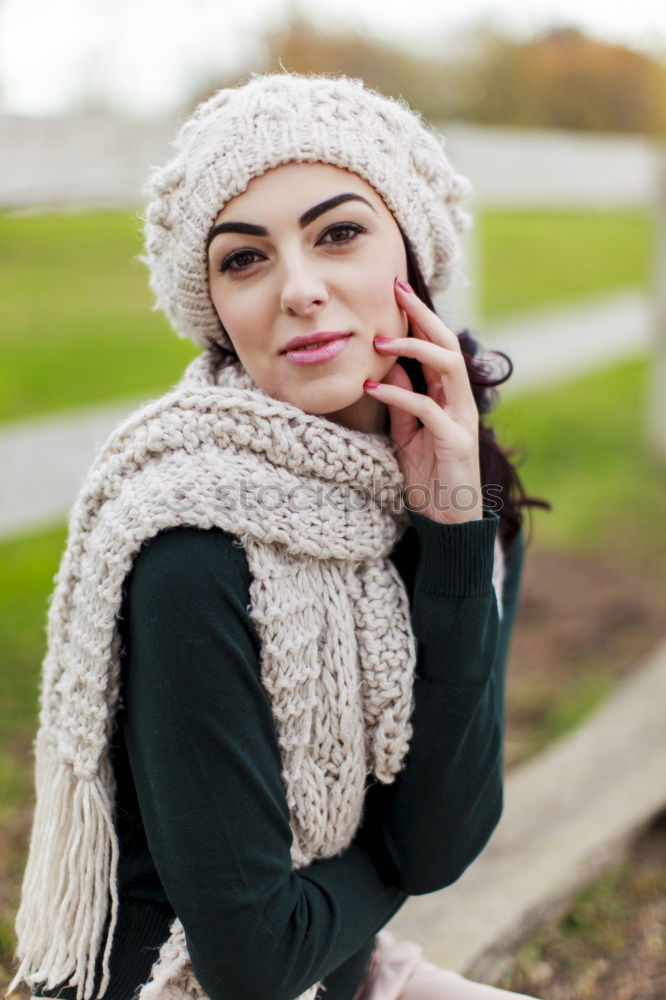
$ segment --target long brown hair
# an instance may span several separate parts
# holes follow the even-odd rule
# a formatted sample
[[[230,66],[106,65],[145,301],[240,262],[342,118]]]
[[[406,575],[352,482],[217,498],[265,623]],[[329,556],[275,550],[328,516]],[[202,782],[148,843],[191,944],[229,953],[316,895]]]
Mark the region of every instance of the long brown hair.
[[[527,496],[517,471],[518,462],[511,461],[517,452],[516,448],[504,449],[499,445],[493,429],[484,423],[484,418],[497,406],[499,399],[497,388],[509,379],[513,371],[513,365],[508,355],[498,350],[486,351],[467,329],[457,333],[479,415],[479,449],[481,480],[485,508],[497,511],[500,518],[499,533],[505,551],[523,525],[523,508],[536,507],[551,510],[551,505],[547,500]],[[431,309],[435,311],[429,291],[408,238],[401,230],[406,252],[408,279],[416,295]],[[215,372],[231,364],[240,363],[237,354],[208,337],[208,349]],[[420,362],[415,359],[403,357],[398,362],[406,371],[416,392],[427,394],[427,386]],[[505,363],[506,370],[493,375],[492,356]],[[229,337],[219,319],[221,332]]]

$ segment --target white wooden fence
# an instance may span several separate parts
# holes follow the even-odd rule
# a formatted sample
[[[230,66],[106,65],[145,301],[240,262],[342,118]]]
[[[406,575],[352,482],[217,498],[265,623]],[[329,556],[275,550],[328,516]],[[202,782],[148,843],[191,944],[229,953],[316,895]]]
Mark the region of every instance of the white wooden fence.
[[[547,130],[490,127],[452,122],[441,125],[454,166],[472,180],[478,202],[485,205],[583,207],[644,207],[653,203],[658,182],[655,147],[643,138]],[[79,205],[89,202],[120,205],[141,203],[141,188],[148,164],[163,162],[176,127],[173,121],[138,121],[99,116],[48,118],[0,116],[0,208],[16,208]]]

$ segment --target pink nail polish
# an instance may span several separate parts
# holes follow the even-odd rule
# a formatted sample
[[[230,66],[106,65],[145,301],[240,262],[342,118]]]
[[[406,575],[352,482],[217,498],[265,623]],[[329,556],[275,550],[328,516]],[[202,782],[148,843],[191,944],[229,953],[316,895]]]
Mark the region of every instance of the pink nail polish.
[[[413,290],[409,284],[401,281],[398,277],[395,278],[396,283],[404,292],[412,294]]]
[[[375,343],[385,344],[392,343],[395,338],[388,337],[380,335],[376,335],[374,338]]]
[[[378,382],[368,379],[366,379],[363,384],[363,388],[372,390],[377,388],[380,384]]]

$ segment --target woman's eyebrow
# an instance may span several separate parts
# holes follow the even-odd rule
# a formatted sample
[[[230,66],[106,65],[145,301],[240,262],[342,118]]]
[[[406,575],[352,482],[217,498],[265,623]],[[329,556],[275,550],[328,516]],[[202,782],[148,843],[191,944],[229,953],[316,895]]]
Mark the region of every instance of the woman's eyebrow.
[[[335,196],[307,210],[299,219],[299,227],[303,229],[321,215],[343,203],[352,200],[359,200],[366,204],[376,213],[375,209],[368,200],[361,195],[349,192]],[[231,232],[257,236],[268,236],[269,232],[265,227],[243,222],[230,221],[214,225],[208,233],[206,247],[207,253],[213,238],[222,233]]]

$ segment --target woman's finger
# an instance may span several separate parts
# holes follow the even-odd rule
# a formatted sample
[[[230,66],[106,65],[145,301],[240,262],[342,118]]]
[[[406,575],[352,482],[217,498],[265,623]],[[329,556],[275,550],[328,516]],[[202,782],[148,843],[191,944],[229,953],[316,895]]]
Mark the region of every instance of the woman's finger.
[[[405,448],[420,428],[417,418],[410,412],[396,406],[388,405],[391,428],[391,437],[395,445],[401,450]],[[397,362],[384,377],[384,381],[380,384],[384,386],[393,385],[412,393],[414,392],[413,386],[407,371]],[[389,405],[389,400],[385,401]]]
[[[410,286],[403,283],[396,278],[395,291],[397,302],[407,317],[413,339],[418,341],[436,344],[462,357],[462,352],[458,338],[428,306],[414,293]],[[424,363],[423,370],[428,392],[442,406],[446,403],[441,381],[441,373]]]
[[[462,354],[458,337],[443,322],[413,291],[409,285],[405,285],[396,278],[395,285],[396,297],[399,305],[407,314],[413,334],[419,335],[423,338],[457,353]]]
[[[431,397],[394,384],[384,383],[377,383],[367,379],[363,388],[374,397],[420,420],[436,439],[445,440],[446,436],[460,432],[457,424]],[[415,421],[410,422],[397,416],[397,425],[400,429],[400,441],[392,434],[399,447],[404,444],[405,439],[402,435],[408,433],[410,437],[419,427],[414,428]],[[393,432],[393,422],[396,418],[391,411],[392,427]]]
[[[461,419],[474,414],[476,407],[463,356],[426,340],[413,337],[393,338],[382,339],[375,336],[374,346],[380,354],[411,357],[421,362],[424,367],[424,374],[429,368],[432,374],[428,382],[429,395],[438,406],[447,406],[451,412]]]

